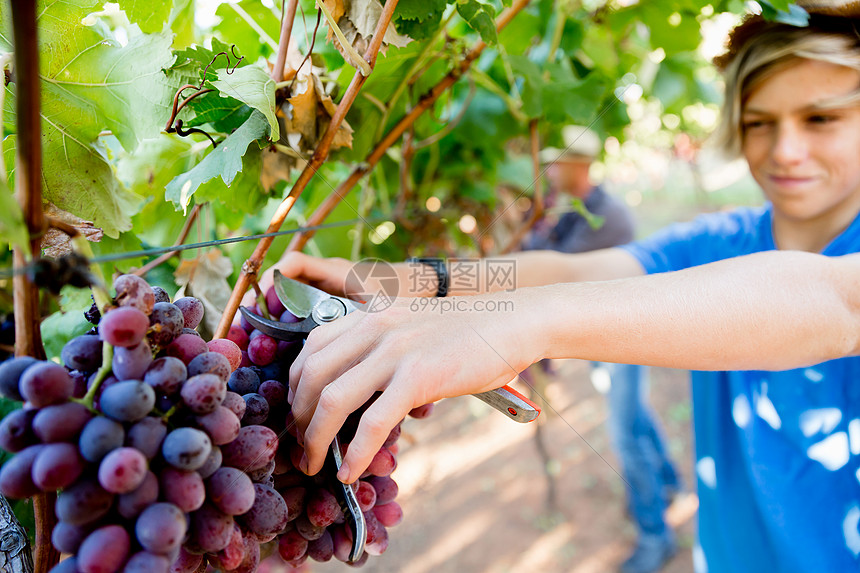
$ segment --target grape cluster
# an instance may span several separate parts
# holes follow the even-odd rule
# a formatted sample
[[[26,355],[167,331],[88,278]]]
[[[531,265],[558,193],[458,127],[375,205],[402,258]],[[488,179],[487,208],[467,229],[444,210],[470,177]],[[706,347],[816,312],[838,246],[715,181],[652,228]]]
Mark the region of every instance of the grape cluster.
[[[97,328],[68,342],[61,352],[62,365],[22,356],[0,363],[0,395],[25,403],[0,421],[0,448],[17,454],[0,468],[0,493],[11,498],[28,498],[40,492],[58,492],[54,509],[58,520],[51,538],[58,551],[71,555],[53,569],[59,573],[107,573],[111,572],[188,573],[210,567],[224,571],[255,572],[262,556],[273,552],[294,567],[308,559],[348,561],[353,536],[330,484],[331,476],[307,476],[297,469],[304,452],[298,442],[285,386],[289,368],[302,345],[274,340],[245,324],[232,327],[227,338],[205,342],[195,329],[203,317],[203,304],[192,296],[171,301],[166,292],[133,275],[122,275],[114,281],[115,297],[107,308],[92,308],[85,314]],[[366,474],[353,486],[367,522],[366,552],[353,566],[385,551],[388,545],[388,528],[402,521],[402,510],[395,500],[398,485],[389,476],[396,466],[398,426],[377,454]],[[270,312],[286,321],[295,321],[270,289],[266,297]],[[362,411],[352,414],[340,436],[345,449]],[[429,414],[432,404],[413,410],[415,418]]]

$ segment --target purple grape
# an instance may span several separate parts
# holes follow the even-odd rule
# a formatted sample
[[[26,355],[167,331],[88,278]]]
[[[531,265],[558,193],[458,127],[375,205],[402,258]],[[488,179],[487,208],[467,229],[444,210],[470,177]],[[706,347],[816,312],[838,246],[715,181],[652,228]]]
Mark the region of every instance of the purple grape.
[[[230,366],[230,370],[227,374],[228,378],[231,372],[240,366],[242,358],[241,350],[235,342],[226,338],[210,340],[207,344],[210,350],[210,351],[220,353],[227,359]]]
[[[149,333],[148,337],[151,344],[160,347],[165,347],[181,334],[184,326],[184,319],[181,310],[175,305],[168,302],[157,302],[153,307],[152,312],[149,317]]]
[[[210,559],[210,565],[225,571],[230,571],[234,570],[240,566],[245,557],[245,546],[241,529],[234,523],[233,529],[230,541],[227,546],[216,554],[213,559]]]
[[[83,398],[86,393],[89,373],[73,370],[68,373],[72,379],[74,384],[73,397],[76,398]]]
[[[20,392],[23,398],[38,408],[52,404],[63,403],[71,397],[74,390],[74,383],[65,368],[50,362],[38,362],[25,370],[20,379]]]
[[[139,515],[135,524],[135,534],[142,547],[146,550],[158,554],[167,554],[179,548],[187,531],[187,524],[185,516],[181,509],[170,503],[156,503],[147,508]]]
[[[195,329],[200,323],[203,317],[204,311],[204,307],[201,301],[194,297],[183,297],[173,302],[181,311],[184,317],[184,327]]]
[[[99,462],[109,452],[123,445],[125,433],[122,425],[115,421],[98,415],[85,424],[78,443],[82,457],[90,462]]]
[[[37,457],[45,445],[33,445],[21,451],[10,460],[6,461],[0,468],[0,494],[13,499],[24,499],[39,493],[40,489],[34,483],[32,476],[32,468]]]
[[[381,505],[376,505],[372,510],[379,523],[385,527],[392,527],[397,525],[403,520],[403,512],[401,506],[396,502],[391,502]]]
[[[131,307],[121,307],[108,312],[101,320],[98,327],[100,338],[115,347],[131,347],[140,343],[146,335],[150,324],[149,317],[141,310]]]
[[[232,441],[238,436],[241,425],[238,417],[229,409],[220,404],[212,413],[196,417],[197,425],[209,435],[213,444],[221,446]]]
[[[205,503],[202,507],[191,514],[191,528],[187,546],[194,550],[198,550],[204,553],[217,553],[228,545],[232,536],[234,521],[232,517],[225,514],[209,503]]]
[[[206,491],[202,477],[195,471],[184,471],[166,467],[161,473],[159,481],[163,499],[175,505],[185,513],[195,511],[201,507],[205,499]]]
[[[205,352],[194,357],[188,366],[188,374],[189,378],[200,374],[213,374],[218,376],[226,384],[231,374],[232,369],[229,360],[223,354],[216,352]]]
[[[154,296],[154,300],[156,304],[160,302],[170,302],[170,297],[166,290],[159,286],[151,286]]]
[[[102,353],[103,343],[97,336],[83,335],[73,338],[65,344],[61,352],[61,359],[65,366],[71,370],[78,370],[86,372],[98,370],[102,363]]]
[[[264,426],[253,425],[241,428],[238,436],[234,441],[222,447],[223,461],[224,466],[236,467],[248,471],[263,468],[273,459],[278,447],[278,437],[271,429]]]
[[[340,561],[348,563],[351,552],[352,546],[352,536],[349,528],[342,525],[337,525],[329,529],[332,537],[334,557]]]
[[[290,530],[280,536],[278,544],[278,552],[282,559],[289,562],[299,559],[304,556],[307,550],[309,542],[295,530]]]
[[[179,391],[182,384],[188,376],[185,364],[180,359],[173,357],[167,356],[155,359],[150,365],[144,375],[143,380],[158,392],[167,395],[172,395]]]
[[[203,560],[203,556],[189,552],[184,547],[180,547],[180,551],[179,556],[170,567],[170,573],[193,573],[200,568]]]
[[[327,527],[336,521],[342,514],[339,504],[335,496],[330,492],[323,488],[319,488],[309,497],[306,509],[306,514],[310,523],[317,527]]]
[[[222,512],[228,515],[241,515],[250,510],[255,500],[255,488],[249,477],[243,472],[235,468],[227,467],[221,467],[207,480],[206,489],[209,500]]]
[[[318,562],[328,562],[334,555],[334,546],[331,534],[326,530],[319,539],[308,542],[307,553],[308,557]]]
[[[99,466],[98,473],[99,482],[106,491],[119,494],[129,493],[135,490],[143,483],[148,471],[147,458],[138,450],[131,447],[121,447],[110,452],[103,458]]]
[[[272,477],[275,466],[275,461],[271,460],[265,467],[255,470],[250,470],[246,473],[252,481],[256,483],[266,483],[269,485],[273,485],[273,481],[269,483]]]
[[[135,422],[143,419],[151,412],[155,402],[155,392],[151,386],[138,380],[126,380],[113,385],[103,390],[99,399],[99,407],[106,416],[121,422]]]
[[[198,469],[206,462],[212,447],[210,439],[206,433],[196,429],[185,427],[181,427],[170,432],[166,437],[162,445],[162,455],[169,464],[178,469],[192,471]]]
[[[52,491],[66,487],[75,482],[85,469],[85,462],[80,456],[76,446],[69,443],[55,443],[45,445],[34,460],[32,471],[33,483],[44,491]]]
[[[2,396],[12,400],[20,401],[24,400],[20,392],[19,383],[21,376],[25,370],[39,361],[29,356],[23,356],[21,357],[11,358],[0,364],[0,393]]]
[[[258,393],[265,398],[268,404],[270,411],[281,411],[286,405],[287,390],[285,386],[280,382],[276,380],[267,380],[262,382],[259,388]]]
[[[245,367],[239,367],[231,375],[228,381],[228,386],[229,390],[242,396],[246,394],[257,392],[261,383],[258,375],[253,369]]]
[[[235,573],[253,573],[257,571],[260,563],[261,553],[259,544],[253,535],[244,535],[243,538],[244,552],[245,556],[238,568],[235,571]]]
[[[159,491],[158,479],[152,471],[148,471],[145,476],[141,484],[133,491],[119,495],[117,503],[117,510],[120,515],[127,519],[134,519],[147,507],[158,501]]]
[[[188,334],[194,336],[194,337],[202,339],[202,336],[197,330],[190,328],[183,327],[181,334]]]
[[[259,366],[265,366],[270,364],[275,360],[278,346],[276,340],[268,335],[263,334],[254,338],[249,342],[248,349],[248,353],[249,357],[253,363]]]
[[[123,573],[167,573],[170,568],[170,562],[167,557],[144,551],[140,551],[131,556],[123,569]]]
[[[293,523],[297,532],[304,538],[309,541],[313,541],[321,537],[326,528],[313,525],[309,520],[306,514],[302,514]]]
[[[32,424],[34,433],[44,443],[67,441],[76,441],[83,428],[93,417],[92,413],[83,405],[75,402],[69,402],[63,404],[48,406],[36,411]]]
[[[58,522],[54,527],[52,531],[51,540],[54,547],[59,551],[63,553],[73,554],[77,552],[81,544],[88,534],[90,529],[73,525],[63,522]]]
[[[118,525],[108,525],[95,530],[82,542],[77,555],[79,569],[84,573],[101,573],[119,570],[127,558],[130,546],[130,537],[124,528]]]
[[[187,365],[198,355],[208,351],[208,346],[199,335],[195,335],[184,333],[176,337],[167,348],[167,354],[177,358]]]
[[[58,520],[74,525],[85,525],[96,522],[109,511],[115,496],[103,489],[94,479],[83,479],[59,493],[55,505],[55,512]]]
[[[78,568],[77,559],[75,556],[71,556],[61,561],[51,569],[49,573],[81,573],[80,569]]]
[[[293,487],[283,491],[282,496],[288,508],[288,521],[292,522],[305,512],[305,503],[307,496],[307,489],[304,487]]]
[[[195,471],[204,479],[208,478],[212,475],[221,467],[222,461],[222,456],[221,449],[217,446],[212,446],[212,449],[205,463]]]
[[[244,315],[240,315],[240,325],[246,332],[250,334],[255,329],[246,319]],[[255,314],[260,315],[260,310],[256,304],[251,304],[253,305],[247,306],[248,310]]]
[[[157,456],[160,451],[162,443],[167,432],[167,426],[160,418],[147,416],[130,427],[126,438],[125,445],[135,448],[141,452],[147,459],[151,460]]]
[[[191,411],[197,414],[207,414],[214,411],[220,405],[224,398],[227,390],[227,386],[223,380],[214,374],[199,374],[188,379],[182,387],[180,393],[183,401]]]
[[[266,306],[269,313],[273,318],[281,315],[286,310],[283,304],[278,297],[273,285],[265,293]]]
[[[378,477],[390,475],[396,467],[396,459],[389,449],[382,447],[375,455],[367,469],[368,472],[373,475]]]
[[[262,539],[275,535],[283,531],[287,524],[287,517],[288,513],[286,503],[278,492],[271,487],[263,484],[255,483],[253,487],[255,492],[254,502],[250,510],[240,516],[239,520],[249,530]]]
[[[18,409],[7,414],[0,422],[0,448],[11,453],[19,452],[25,448],[38,443],[39,439],[34,429],[34,420],[37,414],[38,410],[30,409]]]
[[[399,489],[396,483],[391,477],[387,476],[380,477],[372,476],[366,480],[374,487],[377,495],[376,500],[376,505],[384,505],[393,501],[397,496]]]
[[[120,276],[114,281],[113,285],[116,292],[115,301],[118,306],[123,307],[134,307],[148,315],[152,310],[155,300],[155,295],[149,284],[143,279],[135,275],[126,274]]]
[[[368,511],[372,509],[376,503],[377,493],[371,484],[363,480],[358,482],[358,487],[355,493],[360,508],[362,512]]]
[[[239,420],[243,417],[246,407],[245,401],[240,394],[228,390],[222,403],[223,406],[229,409],[236,415]]]
[[[269,413],[269,405],[265,398],[259,394],[255,393],[250,393],[243,396],[246,406],[245,413],[241,421],[243,425],[258,425],[263,423],[267,420]]]
[[[151,364],[153,360],[152,353],[148,344],[144,341],[135,346],[129,347],[115,347],[112,363],[113,374],[120,380],[141,380]]]

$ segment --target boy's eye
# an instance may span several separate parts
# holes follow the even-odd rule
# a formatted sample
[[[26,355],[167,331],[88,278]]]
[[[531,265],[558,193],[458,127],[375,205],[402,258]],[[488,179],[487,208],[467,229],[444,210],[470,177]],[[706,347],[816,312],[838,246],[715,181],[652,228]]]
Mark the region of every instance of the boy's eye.
[[[808,117],[807,121],[814,124],[824,124],[829,123],[834,121],[838,118],[833,115],[817,114]]]
[[[760,128],[768,124],[764,120],[757,119],[751,120],[742,121],[741,126],[744,131]]]

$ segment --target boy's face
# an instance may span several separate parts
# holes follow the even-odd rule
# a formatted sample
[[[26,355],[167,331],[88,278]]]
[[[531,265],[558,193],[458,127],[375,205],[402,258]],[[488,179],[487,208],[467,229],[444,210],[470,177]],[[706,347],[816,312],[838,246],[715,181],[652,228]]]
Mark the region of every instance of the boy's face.
[[[552,187],[566,193],[576,197],[585,198],[591,190],[592,185],[589,179],[589,168],[591,163],[591,159],[585,158],[574,160],[570,160],[566,158],[552,163],[546,168],[546,175]]]
[[[780,70],[752,91],[744,105],[741,119],[743,136],[743,152],[753,176],[773,204],[775,217],[787,221],[814,224],[809,229],[826,233],[841,232],[860,210],[860,105],[854,104],[836,108],[822,106],[836,98],[852,93],[860,86],[860,71],[820,61],[798,60],[798,62]]]

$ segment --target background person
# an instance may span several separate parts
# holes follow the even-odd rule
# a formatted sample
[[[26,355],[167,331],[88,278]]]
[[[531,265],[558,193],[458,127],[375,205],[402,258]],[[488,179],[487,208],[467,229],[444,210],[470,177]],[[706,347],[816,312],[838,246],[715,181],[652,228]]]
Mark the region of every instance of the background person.
[[[290,372],[290,398],[307,452],[301,465],[312,474],[320,470],[331,440],[348,414],[381,390],[374,404],[365,411],[338,477],[350,483],[359,477],[391,430],[415,405],[496,388],[539,358],[575,358],[694,369],[694,420],[699,494],[699,545],[693,550],[697,571],[849,571],[860,567],[860,357],[860,36],[856,19],[813,16],[808,28],[750,18],[733,33],[727,57],[722,58],[727,90],[722,118],[725,147],[742,152],[767,201],[763,207],[702,216],[692,223],[671,226],[653,237],[630,246],[571,255],[539,250],[518,256],[518,290],[479,295],[481,299],[512,302],[511,313],[415,313],[406,300],[379,314],[355,313],[314,330]],[[317,259],[294,253],[279,263],[285,273],[337,289],[349,261]]]
[[[608,429],[612,448],[620,463],[625,482],[628,513],[637,530],[637,540],[633,552],[621,565],[622,573],[651,573],[657,571],[677,550],[675,535],[664,519],[664,513],[671,497],[680,487],[678,474],[669,457],[657,416],[648,400],[648,372],[645,366],[602,362],[594,362],[592,376],[608,382]],[[598,218],[595,225],[577,209],[566,212],[557,217],[550,215],[539,222],[523,242],[522,250],[551,250],[566,253],[579,253],[618,246],[633,241],[635,225],[633,215],[628,207],[590,179],[590,167],[601,152],[603,145],[599,136],[592,130],[581,126],[569,125],[562,129],[563,149],[548,148],[541,151],[540,160],[547,165],[544,172],[549,184],[549,195],[556,197],[557,207],[563,208],[565,196],[579,200],[591,216]],[[528,378],[540,377],[530,375],[537,368],[548,370],[547,361],[543,361],[523,373]]]

